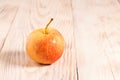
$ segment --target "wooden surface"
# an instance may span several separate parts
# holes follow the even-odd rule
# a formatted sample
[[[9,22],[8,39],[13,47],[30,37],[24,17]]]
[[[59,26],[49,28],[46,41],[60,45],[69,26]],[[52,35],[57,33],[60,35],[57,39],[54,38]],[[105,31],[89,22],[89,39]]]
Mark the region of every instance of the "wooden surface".
[[[119,0],[0,0],[0,80],[120,80],[120,7]],[[66,44],[64,52],[62,56],[58,61],[51,65],[41,65],[36,63],[30,59],[25,50],[26,39],[30,32],[34,30],[39,28],[44,27],[51,17],[55,18],[53,22],[50,26],[54,27],[60,31],[64,37]]]

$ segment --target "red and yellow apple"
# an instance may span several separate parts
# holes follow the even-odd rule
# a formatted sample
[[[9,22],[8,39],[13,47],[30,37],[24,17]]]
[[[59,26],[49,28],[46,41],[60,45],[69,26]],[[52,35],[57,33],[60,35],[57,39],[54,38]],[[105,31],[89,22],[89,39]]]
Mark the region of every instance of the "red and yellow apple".
[[[53,28],[50,28],[48,27],[49,25],[53,20],[53,17],[48,24],[47,24],[45,28],[43,28],[35,30],[29,34],[28,39],[27,37],[26,47],[26,51],[30,57],[30,58],[39,63],[44,64],[51,64],[58,60],[62,55],[64,50],[65,44],[65,43],[64,39],[61,33],[57,30]]]

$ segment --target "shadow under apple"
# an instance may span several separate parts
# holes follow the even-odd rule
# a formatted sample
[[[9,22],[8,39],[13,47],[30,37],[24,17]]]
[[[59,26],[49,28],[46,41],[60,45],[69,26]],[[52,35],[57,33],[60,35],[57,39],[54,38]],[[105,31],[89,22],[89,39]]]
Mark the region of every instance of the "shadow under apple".
[[[33,67],[40,67],[49,66],[47,65],[37,63],[31,59],[29,57],[26,53],[25,51],[2,51],[0,54],[0,61],[1,65],[8,66],[13,66],[26,67],[28,68]]]

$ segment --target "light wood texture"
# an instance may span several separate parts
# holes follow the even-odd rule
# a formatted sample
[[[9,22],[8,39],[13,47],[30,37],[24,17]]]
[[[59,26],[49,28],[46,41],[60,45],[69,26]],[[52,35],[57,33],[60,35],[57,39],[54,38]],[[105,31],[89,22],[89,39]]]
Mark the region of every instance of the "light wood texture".
[[[120,7],[119,0],[63,0],[9,0],[0,0],[0,80],[120,80],[120,31],[119,33],[120,27]],[[36,63],[30,59],[25,50],[26,40],[30,32],[36,29],[44,27],[52,16],[54,20],[50,26],[56,28],[61,32],[65,39],[66,44],[64,52],[62,56],[58,61],[51,65],[41,65]]]
[[[64,0],[58,1],[60,0],[53,0],[49,1],[41,0],[23,0],[21,1],[8,1],[4,2],[4,1],[0,3],[1,5],[1,11],[0,15],[1,19],[0,23],[2,24],[0,26],[1,30],[1,34],[0,36],[3,36],[4,41],[1,41],[2,46],[1,44],[0,61],[0,80],[47,80],[68,80],[73,79],[71,80],[76,80],[76,71],[74,47],[73,48],[74,42],[72,37],[73,35],[73,27],[72,18],[71,1],[69,0],[64,1]],[[66,43],[66,47],[63,55],[60,60],[55,63],[51,65],[40,65],[31,60],[26,54],[25,47],[26,39],[29,34],[32,30],[40,28],[45,26],[50,19],[52,16],[54,19],[53,24],[52,22],[51,26],[56,28],[62,33],[65,38]],[[7,8],[4,10],[2,9]],[[67,37],[65,36],[68,35]],[[17,12],[16,10],[17,8]],[[4,32],[4,36],[3,34]],[[68,34],[69,32],[69,36]]]
[[[79,80],[120,80],[120,31],[120,5],[118,1],[116,0],[76,0],[74,1],[73,2],[74,8],[73,12],[74,18],[75,29],[74,29],[76,34],[75,35],[76,48],[77,56],[77,63],[79,78]]]

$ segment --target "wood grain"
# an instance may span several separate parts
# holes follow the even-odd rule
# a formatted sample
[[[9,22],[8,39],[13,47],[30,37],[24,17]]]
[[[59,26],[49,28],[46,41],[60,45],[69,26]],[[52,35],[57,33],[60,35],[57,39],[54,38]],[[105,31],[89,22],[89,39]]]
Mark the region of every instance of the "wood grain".
[[[120,31],[119,33],[120,25],[120,11],[119,4],[117,0],[103,0],[105,1],[99,0],[74,0],[73,3],[74,10],[73,11],[74,16],[75,32],[76,51],[77,53],[77,63],[79,78],[79,80],[120,80],[120,43],[119,45],[120,39]]]
[[[120,31],[119,33],[120,27],[120,1],[118,0],[62,0],[8,0],[0,0],[0,80],[120,80]],[[28,36],[30,32],[36,29],[45,27],[50,18],[54,18],[53,23],[49,26],[56,28],[61,32],[65,39],[66,44],[64,53],[58,61],[51,65],[41,65],[36,63],[30,59],[25,50],[27,36]]]
[[[6,38],[9,33],[10,29],[12,26],[14,19],[16,16],[17,11],[18,7],[14,5],[8,4],[7,5],[7,1],[3,1],[5,2],[1,2],[0,5],[0,39],[1,37],[0,41],[0,45],[1,43],[0,48],[0,52],[1,50],[4,45]]]
[[[6,35],[5,34],[3,38],[6,38],[4,44],[0,53],[0,80],[46,80],[76,80],[76,63],[74,45],[74,39],[72,38],[73,34],[73,27],[72,16],[71,1],[69,0],[47,0],[49,1],[41,0],[29,0],[15,1],[16,0],[12,1],[14,2],[6,1],[7,2],[1,1],[0,6],[3,2],[4,4],[0,8],[2,12],[0,15],[2,16],[0,17],[4,17],[2,13],[6,13],[7,16],[5,16],[8,21],[9,22],[7,22],[1,18],[0,19],[1,19],[0,23],[3,23],[0,26],[2,32],[0,36],[3,34],[4,30],[6,30]],[[41,65],[36,63],[30,59],[26,53],[25,49],[26,39],[30,32],[34,30],[45,26],[50,19],[52,16],[54,19],[53,24],[52,22],[51,27],[54,27],[60,31],[64,37],[65,38],[66,46],[64,53],[60,60],[55,63],[51,65]],[[6,8],[10,8],[12,10],[2,10],[3,7],[4,9],[4,5]],[[13,17],[8,15],[13,15],[14,17],[15,18],[11,18]],[[8,25],[8,27],[6,27],[3,25]],[[17,13],[16,11],[17,8]],[[67,38],[66,36],[67,34]]]

